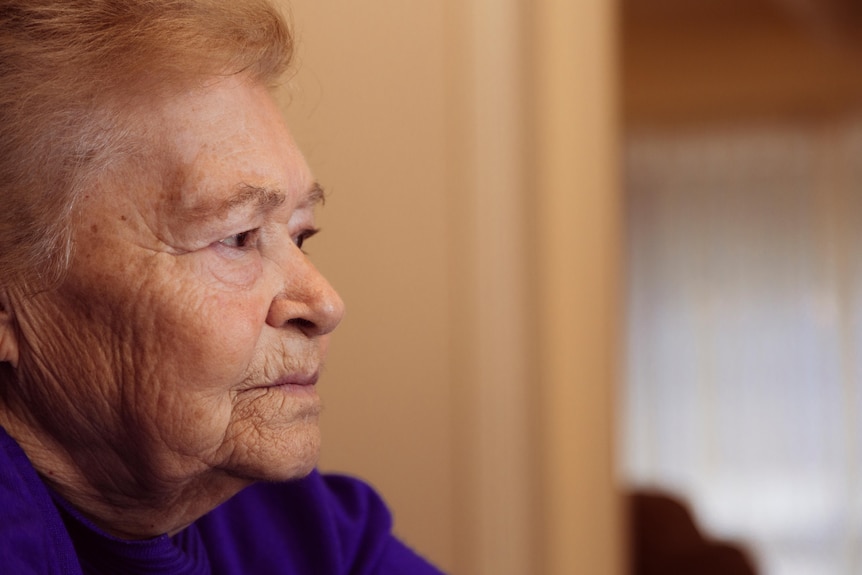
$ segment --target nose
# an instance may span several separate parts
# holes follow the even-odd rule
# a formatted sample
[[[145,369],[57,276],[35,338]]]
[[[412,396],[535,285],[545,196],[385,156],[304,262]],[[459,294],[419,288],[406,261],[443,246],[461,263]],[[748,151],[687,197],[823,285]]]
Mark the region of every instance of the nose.
[[[303,254],[296,263],[283,271],[283,286],[272,299],[266,320],[269,325],[277,328],[294,327],[310,338],[321,336],[329,333],[337,327],[344,315],[344,303],[336,291]]]

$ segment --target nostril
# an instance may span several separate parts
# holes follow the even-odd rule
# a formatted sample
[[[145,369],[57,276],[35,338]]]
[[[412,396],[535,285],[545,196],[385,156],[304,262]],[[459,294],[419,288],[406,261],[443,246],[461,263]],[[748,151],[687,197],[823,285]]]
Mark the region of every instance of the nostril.
[[[312,321],[302,317],[293,318],[289,320],[287,324],[292,325],[297,327],[304,332],[307,332],[311,330],[316,330],[316,324]]]

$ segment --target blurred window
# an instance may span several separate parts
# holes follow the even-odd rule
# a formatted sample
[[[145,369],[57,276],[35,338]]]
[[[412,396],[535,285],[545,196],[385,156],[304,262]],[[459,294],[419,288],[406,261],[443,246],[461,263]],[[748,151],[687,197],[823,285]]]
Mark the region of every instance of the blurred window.
[[[631,486],[664,488],[688,499],[709,536],[742,540],[754,554],[763,575],[857,575],[862,572],[862,288],[862,120],[847,124],[752,128],[703,132],[633,133],[627,145],[628,267],[627,348],[620,466],[624,480]]]

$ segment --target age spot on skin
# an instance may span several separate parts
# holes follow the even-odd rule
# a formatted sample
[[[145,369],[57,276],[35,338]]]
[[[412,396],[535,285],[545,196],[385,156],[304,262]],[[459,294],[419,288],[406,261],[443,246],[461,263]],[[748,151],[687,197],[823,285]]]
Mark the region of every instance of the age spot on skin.
[[[91,231],[94,235],[95,234],[98,232],[98,226],[97,224],[93,224],[91,227]]]

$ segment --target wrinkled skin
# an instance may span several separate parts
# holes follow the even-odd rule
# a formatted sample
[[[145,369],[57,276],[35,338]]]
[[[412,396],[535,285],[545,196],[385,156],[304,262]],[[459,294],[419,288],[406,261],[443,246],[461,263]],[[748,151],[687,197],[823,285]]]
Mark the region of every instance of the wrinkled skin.
[[[317,188],[267,89],[239,76],[175,97],[145,117],[152,157],[101,179],[82,200],[73,219],[75,251],[68,275],[58,288],[32,296],[15,286],[4,286],[0,322],[0,358],[4,363],[0,422],[21,445],[48,484],[102,527],[120,537],[137,538],[176,532],[254,480],[283,480],[307,474],[317,462],[319,400],[314,385],[326,353],[328,336],[343,316],[342,301],[299,248],[313,232]]]

